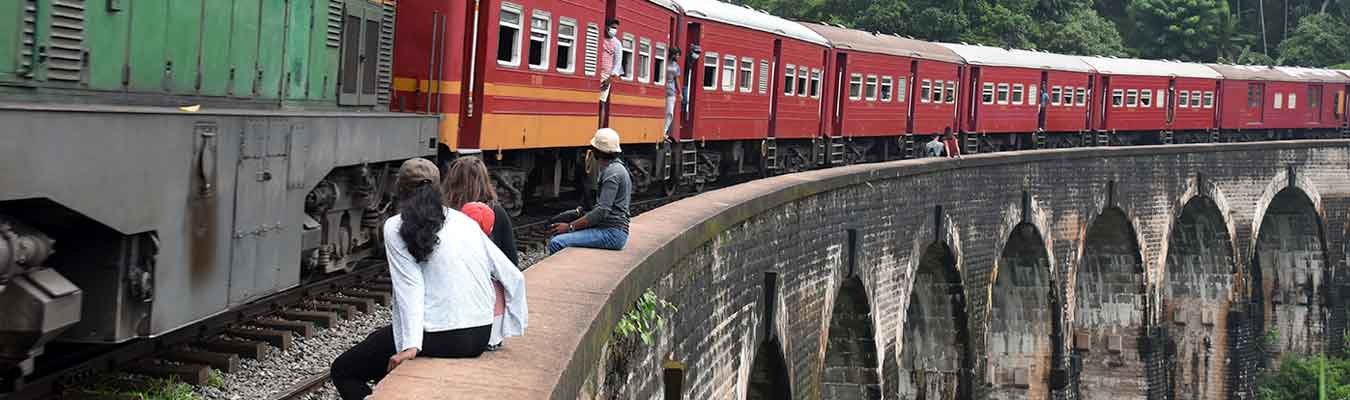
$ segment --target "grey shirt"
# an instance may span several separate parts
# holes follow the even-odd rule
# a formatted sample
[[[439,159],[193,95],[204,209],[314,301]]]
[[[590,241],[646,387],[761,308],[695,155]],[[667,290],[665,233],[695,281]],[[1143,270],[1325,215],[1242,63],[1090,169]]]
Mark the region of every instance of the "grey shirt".
[[[596,204],[585,216],[592,226],[603,228],[618,228],[628,233],[630,218],[630,204],[632,187],[631,178],[628,171],[619,158],[609,162],[598,176],[599,193]]]
[[[946,147],[941,141],[935,140],[933,141],[929,141],[926,146],[927,152],[929,156],[941,156]]]

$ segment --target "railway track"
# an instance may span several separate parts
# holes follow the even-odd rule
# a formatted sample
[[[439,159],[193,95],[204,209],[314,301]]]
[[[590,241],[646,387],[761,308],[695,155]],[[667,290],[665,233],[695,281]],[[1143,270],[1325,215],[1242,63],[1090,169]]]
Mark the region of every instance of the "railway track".
[[[553,236],[549,229],[549,220],[553,215],[524,215],[520,218],[525,222],[514,225],[514,231],[517,243],[517,250],[523,255],[540,254],[545,252],[548,240]],[[630,211],[633,217],[678,200],[696,195],[699,193],[682,193],[666,197],[658,197],[635,200],[630,203]],[[555,211],[565,210],[565,207],[541,207],[546,210]],[[522,269],[527,269],[529,265],[527,258],[522,258]]]

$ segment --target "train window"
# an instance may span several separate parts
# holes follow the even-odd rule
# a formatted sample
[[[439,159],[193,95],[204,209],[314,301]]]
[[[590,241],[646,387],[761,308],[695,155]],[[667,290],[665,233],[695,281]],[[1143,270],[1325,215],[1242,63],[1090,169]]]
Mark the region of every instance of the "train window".
[[[821,82],[822,76],[822,71],[818,69],[811,69],[810,88],[810,97],[818,99],[820,95]]]
[[[929,103],[931,98],[932,86],[932,82],[929,80],[923,80],[921,84],[921,88],[920,99],[922,103]]]
[[[1037,105],[1037,95],[1038,89],[1037,85],[1032,85],[1027,88],[1027,103],[1030,105]]]
[[[997,85],[997,104],[1008,104],[1009,96],[1009,85],[1005,83],[1001,83]]]
[[[902,76],[897,78],[897,82],[895,90],[895,96],[898,102],[905,102],[907,98],[906,96],[907,88],[907,79]]]
[[[586,29],[585,47],[583,60],[584,62],[584,71],[585,75],[590,76],[596,75],[598,67],[599,49],[599,26],[595,23],[588,23]]]
[[[558,72],[565,73],[571,73],[575,72],[574,58],[575,56],[576,28],[576,21],[568,18],[559,18],[558,35],[556,49],[556,54],[555,67]]]
[[[739,79],[740,91],[744,93],[751,93],[753,90],[754,79],[753,81],[753,71],[755,63],[752,58],[742,58],[740,62]]]
[[[1189,100],[1190,96],[1188,91],[1178,91],[1178,108],[1189,108]]]
[[[869,101],[874,101],[878,99],[877,95],[878,91],[878,77],[874,75],[868,75],[866,78],[865,95],[865,99]]]
[[[654,61],[652,69],[653,82],[657,85],[665,85],[667,77],[666,74],[667,50],[665,43],[657,43],[653,52]]]
[[[806,97],[808,94],[808,69],[804,66],[798,67],[797,82],[797,96]]]
[[[1147,108],[1152,107],[1152,91],[1146,89],[1140,91],[1139,96],[1139,106],[1142,108]]]
[[[1201,108],[1201,91],[1191,91],[1190,104],[1190,108]]]
[[[1124,103],[1124,91],[1120,89],[1114,89],[1112,92],[1112,107],[1121,107]]]
[[[1209,108],[1213,108],[1214,102],[1214,92],[1210,91],[1203,92],[1203,107],[1208,109]]]
[[[882,76],[880,83],[880,93],[879,97],[881,102],[891,102],[893,99],[893,86],[894,84],[892,76]]]
[[[521,7],[507,3],[503,3],[499,15],[499,33],[497,55],[497,60],[500,65],[509,66],[519,66],[520,60],[520,40],[522,11]]]
[[[1087,96],[1087,88],[1076,88],[1075,97],[1075,106],[1086,106]]]
[[[546,70],[548,67],[548,48],[550,40],[551,30],[551,17],[549,13],[543,11],[535,10],[532,15],[531,24],[529,55],[529,67],[532,69],[539,69]]]
[[[1310,108],[1314,111],[1320,112],[1320,107],[1322,98],[1323,88],[1322,86],[1308,86],[1308,103]]]
[[[784,71],[784,96],[793,96],[796,92],[795,88],[796,78],[796,65],[788,64]]]
[[[982,86],[982,104],[994,104],[995,94],[995,83],[984,83]]]
[[[1264,86],[1262,84],[1252,83],[1248,85],[1248,108],[1258,108],[1262,107]]]
[[[1011,96],[1011,100],[1012,104],[1018,105],[1022,105],[1024,103],[1025,87],[1023,84],[1014,84],[1012,87]]]
[[[634,77],[635,47],[635,40],[633,35],[629,34],[624,34],[621,41],[622,45],[622,53],[621,58],[622,72],[621,76],[623,80],[633,81]]]
[[[737,58],[733,55],[725,55],[722,62],[721,79],[721,90],[727,92],[733,92],[736,88]]]
[[[638,81],[645,83],[650,82],[652,79],[651,71],[652,59],[652,47],[650,41],[645,38],[639,40],[638,59]]]
[[[957,86],[955,81],[946,81],[946,87],[945,100],[947,104],[954,104],[956,99],[956,90]]]
[[[1282,94],[1278,92],[1276,92],[1273,97],[1274,101],[1273,102],[1273,108],[1276,109],[1282,109]]]
[[[943,89],[944,81],[938,80],[933,82],[933,86],[932,95],[930,99],[932,103],[939,104],[943,103]]]
[[[1292,110],[1297,108],[1296,107],[1297,101],[1296,94],[1292,93],[1288,93],[1290,94],[1287,94],[1287,108]]]
[[[850,75],[849,90],[849,99],[854,100],[862,100],[863,75],[855,73]]]
[[[1157,108],[1164,108],[1167,102],[1166,97],[1165,91],[1162,89],[1158,89],[1156,93],[1156,101],[1155,103]]]
[[[1052,105],[1057,106],[1061,104],[1060,101],[1063,88],[1059,86],[1054,86],[1051,90],[1050,101]],[[1116,106],[1119,106],[1119,102],[1117,102]]]
[[[1063,87],[1062,99],[1061,104],[1064,106],[1073,106],[1074,87]]]
[[[1131,89],[1126,91],[1125,105],[1132,108],[1138,106],[1138,100],[1139,94],[1137,89]]]
[[[710,52],[705,54],[702,78],[703,83],[702,85],[705,90],[715,90],[717,87],[717,81],[719,60],[717,53]]]
[[[770,66],[768,60],[761,59],[759,66],[759,87],[758,94],[767,94],[770,76]]]

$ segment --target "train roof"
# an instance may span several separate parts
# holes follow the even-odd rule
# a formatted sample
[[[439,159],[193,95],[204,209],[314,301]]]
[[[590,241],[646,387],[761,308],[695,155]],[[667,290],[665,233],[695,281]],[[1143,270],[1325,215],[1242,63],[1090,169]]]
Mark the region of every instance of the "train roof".
[[[744,6],[730,4],[715,0],[674,0],[687,15],[784,36],[824,46],[830,46],[829,41],[819,34],[798,23],[788,20]]]
[[[988,46],[947,43],[937,43],[948,48],[960,56],[968,63],[973,65],[1043,69],[1088,73],[1093,72],[1092,68],[1077,57],[1051,53],[1014,49],[1006,49]]]
[[[1171,61],[1123,58],[1089,57],[1078,57],[1084,62],[1101,74],[1118,75],[1176,77],[1214,79],[1223,79],[1222,74],[1203,64]]]
[[[887,34],[871,33],[863,31],[821,24],[804,22],[800,24],[816,32],[830,41],[835,48],[890,55],[933,60],[954,63],[964,63],[964,59],[951,50],[935,43]]]
[[[679,12],[679,8],[673,0],[646,0],[649,2],[668,9]]]
[[[1330,74],[1315,73],[1306,68],[1250,65],[1216,64],[1206,64],[1211,68],[1223,75],[1225,79],[1239,80],[1301,82],[1310,81],[1325,81],[1327,76],[1336,72],[1327,70]],[[1345,80],[1341,77],[1340,82]]]
[[[1337,71],[1328,69],[1300,67],[1278,66],[1276,68],[1302,81],[1313,82],[1326,82],[1345,83],[1350,82],[1350,78],[1343,74]]]

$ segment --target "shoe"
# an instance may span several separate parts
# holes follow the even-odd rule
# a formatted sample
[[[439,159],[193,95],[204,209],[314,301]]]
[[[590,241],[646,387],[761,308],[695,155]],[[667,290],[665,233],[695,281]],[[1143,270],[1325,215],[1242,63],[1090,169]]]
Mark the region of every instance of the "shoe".
[[[502,343],[499,343],[494,345],[492,344],[487,345],[486,350],[486,351],[490,351],[494,352],[500,350],[502,347]]]

